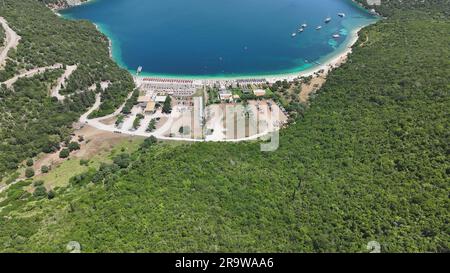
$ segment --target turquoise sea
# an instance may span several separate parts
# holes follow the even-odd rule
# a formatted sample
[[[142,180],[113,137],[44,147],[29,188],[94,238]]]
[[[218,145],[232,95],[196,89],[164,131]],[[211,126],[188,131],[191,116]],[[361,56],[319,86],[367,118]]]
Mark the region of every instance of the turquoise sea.
[[[61,11],[61,15],[70,19],[87,19],[96,24],[112,41],[113,58],[123,67],[134,73],[138,66],[142,66],[144,75],[171,77],[220,77],[255,76],[284,74],[302,71],[324,62],[335,53],[347,48],[352,30],[376,22],[376,18],[350,0],[95,0],[82,5]],[[308,25],[303,32],[297,32],[303,23]],[[326,17],[331,17],[331,22],[324,23]],[[339,34],[341,38],[333,38],[333,34]],[[340,17],[337,13],[345,13],[345,17]],[[293,32],[297,33],[296,37],[292,37]],[[320,25],[320,30],[315,29]]]

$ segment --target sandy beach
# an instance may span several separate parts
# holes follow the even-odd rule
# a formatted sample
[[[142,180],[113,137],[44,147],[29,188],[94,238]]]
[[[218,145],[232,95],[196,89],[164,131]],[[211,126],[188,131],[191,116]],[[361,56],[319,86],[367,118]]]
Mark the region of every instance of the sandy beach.
[[[351,54],[353,45],[359,40],[359,31],[367,26],[361,26],[349,33],[348,41],[333,52],[327,56],[323,57],[326,61],[323,63],[302,71],[275,75],[257,75],[221,77],[192,77],[186,76],[174,77],[170,76],[148,75],[142,74],[144,75],[136,76],[131,70],[130,72],[135,78],[139,82],[143,79],[148,77],[166,79],[183,79],[192,80],[198,83],[206,84],[216,82],[231,82],[236,80],[251,79],[264,79],[270,83],[274,83],[278,81],[292,81],[298,78],[304,77],[315,76],[321,71],[322,76],[326,76],[331,70],[346,62],[349,54]]]
[[[365,27],[360,27],[351,32],[349,42],[345,45],[345,49],[337,53],[333,53],[323,58],[329,59],[324,63],[303,71],[296,73],[274,76],[265,77],[269,83],[273,83],[277,81],[282,81],[284,80],[291,81],[297,78],[304,77],[314,76],[321,71],[322,76],[326,76],[331,70],[338,67],[347,61],[349,54],[351,54],[353,46],[355,45],[359,38],[359,31]]]

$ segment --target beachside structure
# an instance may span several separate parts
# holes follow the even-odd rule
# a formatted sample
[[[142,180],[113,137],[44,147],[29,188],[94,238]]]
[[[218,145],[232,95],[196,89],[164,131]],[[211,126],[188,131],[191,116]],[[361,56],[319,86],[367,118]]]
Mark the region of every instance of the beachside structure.
[[[247,84],[254,85],[263,84],[267,82],[267,80],[265,79],[258,79],[254,78],[256,79],[240,79],[236,80],[237,84],[241,85],[245,84],[249,85]]]
[[[147,114],[151,114],[155,113],[156,109],[156,105],[155,101],[148,101],[146,107],[144,111]]]
[[[139,96],[137,100],[137,101],[139,104],[142,103],[146,103],[151,100],[152,100],[152,97],[148,95],[144,95],[146,96]]]
[[[200,86],[192,80],[172,79],[150,78],[143,78],[140,86],[141,90],[148,91],[152,91],[159,94],[168,95],[181,98],[186,97],[192,96]]]
[[[219,93],[219,97],[221,101],[228,101],[232,99],[233,97],[232,93],[228,90],[224,89],[226,90],[220,90]]]
[[[266,95],[266,90],[260,89],[257,89],[253,90],[254,95],[258,97],[262,97]]]
[[[157,96],[156,96],[154,100],[155,100],[156,103],[164,103],[166,101],[167,97],[168,96],[159,95]]]
[[[233,95],[231,91],[227,89],[225,85],[223,84],[220,85],[219,93],[219,97],[221,101],[228,101],[232,100],[232,97]]]

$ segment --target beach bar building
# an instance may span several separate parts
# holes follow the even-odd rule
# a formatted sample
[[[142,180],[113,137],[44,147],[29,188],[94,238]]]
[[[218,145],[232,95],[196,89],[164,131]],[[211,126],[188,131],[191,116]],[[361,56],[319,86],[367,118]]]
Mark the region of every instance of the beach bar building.
[[[266,95],[266,91],[262,89],[255,89],[253,92],[255,96],[260,97],[262,97]]]
[[[147,114],[151,114],[155,113],[156,109],[156,105],[155,101],[149,101],[146,106],[145,110],[143,111]]]

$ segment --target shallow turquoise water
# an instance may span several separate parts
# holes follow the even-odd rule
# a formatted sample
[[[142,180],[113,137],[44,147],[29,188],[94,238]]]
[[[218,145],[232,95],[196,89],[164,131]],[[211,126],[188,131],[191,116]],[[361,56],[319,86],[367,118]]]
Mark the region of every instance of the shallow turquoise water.
[[[349,34],[353,29],[375,22],[375,18],[349,0],[97,0],[60,12],[65,18],[78,19],[87,19],[97,24],[101,30],[112,40],[114,59],[123,67],[133,72],[141,65],[146,75],[204,77],[269,75],[290,73],[307,69],[346,46],[350,38]],[[299,29],[303,23],[308,24],[304,31],[292,39],[291,34]],[[324,23],[324,19],[329,16],[333,19],[329,24]],[[346,13],[345,19],[338,16],[339,12]],[[332,38],[332,34],[341,34],[339,39]],[[315,30],[321,24],[322,30]]]

